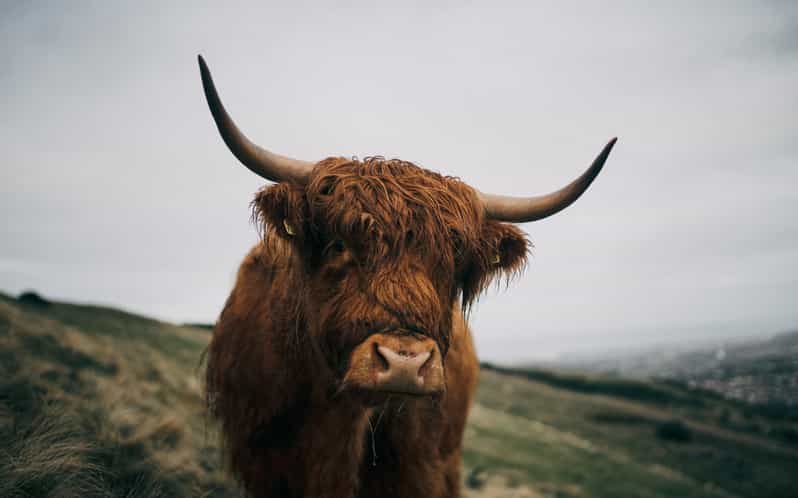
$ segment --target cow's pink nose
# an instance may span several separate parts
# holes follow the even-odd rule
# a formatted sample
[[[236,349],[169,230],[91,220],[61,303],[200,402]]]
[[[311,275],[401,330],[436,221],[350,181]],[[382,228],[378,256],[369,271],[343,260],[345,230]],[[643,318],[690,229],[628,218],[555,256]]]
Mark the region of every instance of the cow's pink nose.
[[[423,390],[425,381],[422,371],[427,365],[432,355],[432,351],[414,352],[403,350],[396,351],[388,347],[375,344],[377,356],[381,362],[383,370],[377,372],[377,384],[384,390],[403,390],[416,388]]]
[[[372,335],[355,348],[351,354],[349,367],[344,377],[345,384],[350,388],[375,392],[415,395],[430,395],[442,392],[444,388],[444,371],[441,355],[437,344],[431,338],[377,333]]]

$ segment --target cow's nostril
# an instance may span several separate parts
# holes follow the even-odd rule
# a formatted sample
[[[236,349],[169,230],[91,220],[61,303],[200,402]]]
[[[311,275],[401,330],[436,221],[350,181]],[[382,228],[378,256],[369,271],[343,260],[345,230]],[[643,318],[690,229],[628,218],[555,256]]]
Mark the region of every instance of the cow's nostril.
[[[434,348],[428,352],[428,357],[418,369],[418,376],[422,376],[426,375],[430,367],[433,363],[433,359],[435,354]]]
[[[386,357],[381,353],[379,349],[380,349],[379,345],[375,342],[373,348],[374,354],[382,368],[386,371],[390,369],[390,365]]]

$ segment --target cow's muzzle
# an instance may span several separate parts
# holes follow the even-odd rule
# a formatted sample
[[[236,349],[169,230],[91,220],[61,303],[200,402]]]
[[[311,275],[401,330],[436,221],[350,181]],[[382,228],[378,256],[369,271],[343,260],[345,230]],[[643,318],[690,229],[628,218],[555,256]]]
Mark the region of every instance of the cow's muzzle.
[[[423,396],[442,392],[444,388],[444,374],[440,351],[435,341],[426,337],[377,333],[371,336],[355,348],[351,354],[349,367],[344,377],[344,384],[350,389],[393,394]]]

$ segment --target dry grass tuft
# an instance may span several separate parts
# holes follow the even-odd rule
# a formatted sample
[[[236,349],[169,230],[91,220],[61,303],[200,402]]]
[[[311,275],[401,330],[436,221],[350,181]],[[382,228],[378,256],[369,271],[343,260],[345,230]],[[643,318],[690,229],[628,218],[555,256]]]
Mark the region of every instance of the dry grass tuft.
[[[225,497],[241,496],[234,484],[225,480],[214,441],[208,441],[201,429],[203,423],[201,397],[185,387],[197,363],[178,364],[167,361],[157,344],[146,344],[134,337],[104,334],[100,327],[88,334],[79,326],[80,316],[77,309],[68,309],[71,323],[66,325],[47,316],[62,311],[56,302],[44,311],[10,304],[0,299],[0,498],[151,498],[192,496]],[[205,337],[198,337],[194,358],[198,358]]]

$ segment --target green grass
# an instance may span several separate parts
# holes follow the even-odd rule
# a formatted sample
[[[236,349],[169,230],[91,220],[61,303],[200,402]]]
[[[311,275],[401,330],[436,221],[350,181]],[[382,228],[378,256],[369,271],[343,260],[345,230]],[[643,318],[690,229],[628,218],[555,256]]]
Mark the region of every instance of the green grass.
[[[707,403],[706,397],[718,398],[715,394],[705,393],[700,397],[688,391],[687,388],[677,383],[671,382],[641,381],[629,379],[574,373],[566,373],[549,370],[530,368],[519,369],[496,366],[489,363],[482,363],[482,369],[542,382],[553,386],[579,392],[595,394],[604,394],[622,398],[661,405],[674,406],[703,407]]]
[[[199,379],[199,358],[211,334],[206,327],[172,325],[114,309],[27,299],[25,304],[0,293],[0,496],[5,498],[52,497],[145,497],[242,496],[223,471],[216,432],[204,416]],[[786,443],[798,429],[794,422],[769,418],[743,406],[679,386],[538,370],[515,371],[491,366],[483,369],[477,396],[467,427],[463,457],[466,497],[718,497],[722,496],[786,498],[796,496],[791,478],[798,473],[798,450]],[[670,441],[656,435],[674,419],[690,436],[688,441]],[[758,430],[740,430],[745,423]]]
[[[559,371],[536,368],[510,368],[483,363],[482,370],[522,378],[571,391],[595,395],[605,395],[639,402],[645,405],[654,405],[676,416],[689,418],[696,421],[720,426],[740,432],[770,438],[777,442],[798,447],[798,407],[776,403],[751,405],[737,400],[726,399],[714,392],[698,388],[690,388],[683,382],[668,379],[650,380],[638,380],[606,375],[599,375],[568,371]]]
[[[486,465],[501,473],[503,468],[524,469],[530,481],[562,484],[580,484],[580,496],[716,496],[720,495],[786,497],[795,496],[792,477],[798,468],[798,452],[769,439],[738,433],[719,426],[683,419],[691,431],[692,439],[688,442],[668,442],[657,436],[657,429],[675,417],[674,412],[663,408],[657,403],[646,404],[612,396],[581,393],[490,371],[482,371],[477,405],[470,419],[465,462],[467,468]],[[623,490],[607,487],[622,485],[605,479],[608,464],[623,476]]]

